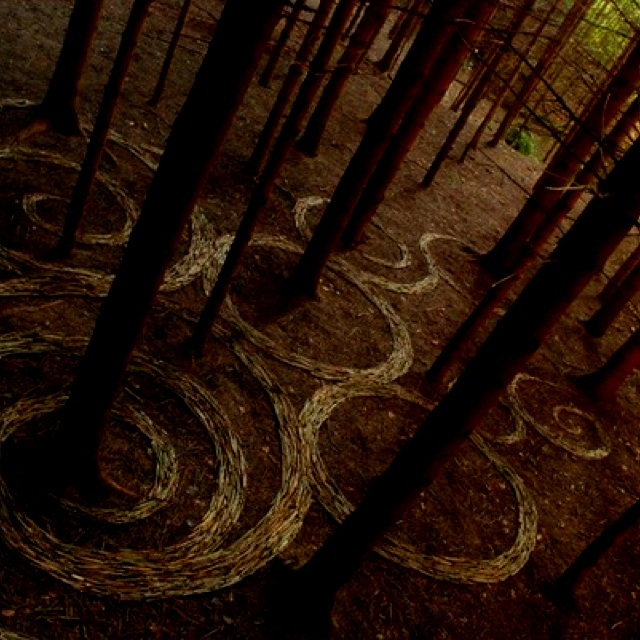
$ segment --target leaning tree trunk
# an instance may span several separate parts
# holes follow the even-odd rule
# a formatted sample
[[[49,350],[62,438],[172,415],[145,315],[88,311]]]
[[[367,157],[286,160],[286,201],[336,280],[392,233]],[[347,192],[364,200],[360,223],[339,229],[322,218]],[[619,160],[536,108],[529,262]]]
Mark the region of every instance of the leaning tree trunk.
[[[296,58],[290,67],[274,104],[271,110],[247,165],[246,171],[254,177],[259,174],[282,119],[305,74],[305,70],[314,53],[318,44],[322,37],[324,28],[335,0],[321,0],[316,14],[297,53]]]
[[[105,0],[76,0],[70,18],[67,31],[55,69],[45,96],[38,109],[38,119],[57,132],[68,135],[78,135],[80,131],[77,107],[80,79],[87,65],[90,46],[96,31],[99,16]]]
[[[633,372],[640,367],[640,329],[637,329],[600,369],[592,373],[580,377],[575,380],[576,385],[588,392],[594,399],[605,401],[614,401],[622,385]]]
[[[382,73],[388,72],[393,67],[402,47],[411,34],[417,22],[420,18],[419,13],[424,3],[423,0],[411,0],[409,3],[401,22],[383,56],[375,64],[376,68]]]
[[[572,36],[587,11],[590,4],[589,0],[574,0],[573,4],[559,28],[557,37],[549,43],[541,55],[536,65],[527,78],[524,83],[511,107],[507,111],[501,123],[490,141],[488,146],[496,146],[504,136],[513,121],[522,107],[533,93],[540,80]]]
[[[171,40],[168,47],[158,79],[151,98],[149,99],[148,104],[153,107],[157,106],[163,94],[170,69],[184,26],[192,0],[183,0],[183,1],[172,36]]]
[[[259,78],[259,85],[268,88],[272,81],[281,57],[291,37],[296,24],[300,19],[303,11],[306,5],[306,0],[296,0],[290,14],[284,17],[284,24],[275,45]]]
[[[300,619],[319,620],[318,608],[330,609],[335,592],[352,577],[370,548],[405,511],[414,498],[438,477],[443,466],[481,423],[517,372],[525,366],[575,299],[598,272],[634,223],[640,211],[640,190],[636,181],[640,167],[640,142],[636,142],[630,151],[614,170],[606,182],[608,197],[594,199],[555,250],[551,260],[545,263],[496,327],[466,369],[382,475],[377,478],[362,501],[330,537],[308,563],[292,575],[284,596],[288,598],[288,610]]]
[[[640,241],[634,250],[610,279],[598,296],[602,304],[608,301],[613,293],[617,290],[621,283],[636,266],[640,265]]]
[[[346,26],[358,0],[343,0],[336,9],[321,44],[280,133],[242,219],[238,230],[193,334],[190,345],[197,358],[203,355],[207,336],[219,312],[233,277],[248,246],[260,216],[269,200],[274,184],[287,157],[291,151],[299,134],[305,117],[322,83],[322,72],[330,62],[332,54]]]
[[[170,133],[166,148],[141,209],[140,216],[132,232],[122,260],[108,295],[104,302],[87,349],[81,361],[64,410],[60,436],[61,472],[72,474],[74,480],[96,481],[98,473],[96,453],[103,428],[121,383],[133,350],[140,337],[155,297],[208,172],[217,158],[233,120],[279,17],[282,0],[227,0],[220,21],[189,95]]]
[[[319,277],[326,262],[337,244],[344,227],[367,183],[410,107],[421,89],[430,67],[455,27],[453,22],[472,0],[463,0],[453,4],[446,0],[435,0],[411,48],[399,69],[389,89],[369,119],[365,134],[340,181],[326,210],[319,223],[307,248],[294,273],[291,285],[292,291],[309,296],[315,296]]]
[[[602,132],[608,130],[640,82],[640,42],[638,42],[616,74],[601,93],[591,110],[582,117],[581,125],[574,127],[574,132],[553,157],[534,187],[533,193],[506,232],[490,252],[483,257],[483,265],[497,276],[504,276],[512,272],[529,240],[560,200],[566,187],[570,184],[585,159],[589,158],[595,146],[602,137]]]
[[[139,36],[153,0],[135,0],[123,35],[109,79],[107,83],[87,151],[66,215],[62,235],[57,246],[57,255],[61,258],[69,257],[75,245],[77,232],[81,222],[95,177],[97,173],[111,124],[126,76],[132,60]]]
[[[330,78],[308,122],[304,133],[297,143],[296,148],[307,155],[313,157],[317,155],[319,145],[331,115],[349,79],[353,75],[364,58],[372,42],[384,24],[390,12],[390,4],[381,5],[376,2],[370,3],[342,55],[337,62],[336,68]]]
[[[370,179],[345,227],[340,240],[342,248],[351,248],[360,241],[365,228],[374,216],[383,200],[388,189],[429,118],[444,96],[457,74],[468,53],[468,47],[472,47],[495,8],[497,3],[493,0],[475,1],[461,19],[459,29],[452,33],[448,42],[438,51],[438,61],[432,65],[425,84],[389,145]]]

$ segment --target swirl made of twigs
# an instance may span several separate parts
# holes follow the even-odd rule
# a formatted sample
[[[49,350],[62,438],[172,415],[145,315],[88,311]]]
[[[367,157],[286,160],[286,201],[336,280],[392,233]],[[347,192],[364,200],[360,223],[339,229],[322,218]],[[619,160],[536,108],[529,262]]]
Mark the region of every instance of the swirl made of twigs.
[[[478,559],[458,557],[424,555],[409,545],[387,536],[377,549],[380,554],[402,565],[434,578],[459,583],[496,583],[515,575],[526,563],[535,546],[538,518],[535,504],[524,483],[511,466],[489,446],[479,434],[474,433],[470,439],[511,487],[517,508],[518,526],[514,542],[508,550],[491,559]],[[432,406],[423,398],[396,385],[382,385],[373,383],[349,382],[320,388],[307,403],[300,414],[300,424],[308,439],[314,442],[309,465],[313,490],[324,508],[340,523],[353,511],[354,507],[330,476],[324,464],[319,447],[319,431],[335,409],[344,402],[358,397],[397,398],[428,408]]]
[[[513,380],[507,390],[507,405],[513,413],[516,423],[516,432],[502,439],[507,442],[516,442],[524,437],[527,425],[533,427],[538,433],[557,446],[580,458],[587,460],[596,460],[601,459],[609,455],[611,448],[610,438],[594,416],[587,413],[572,405],[558,405],[554,407],[552,416],[555,422],[555,429],[538,419],[525,408],[521,399],[519,387],[524,383],[533,383],[555,389],[567,390],[560,385],[537,378],[520,372]],[[564,414],[575,415],[592,424],[600,442],[597,446],[589,448],[585,443],[580,441],[581,431],[570,425],[566,425],[562,418]]]

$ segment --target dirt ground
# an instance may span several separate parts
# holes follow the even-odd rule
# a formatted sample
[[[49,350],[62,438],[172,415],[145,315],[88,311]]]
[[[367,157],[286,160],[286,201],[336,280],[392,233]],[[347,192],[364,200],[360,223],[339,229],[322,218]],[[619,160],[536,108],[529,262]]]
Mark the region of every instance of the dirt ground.
[[[307,560],[415,430],[439,395],[419,396],[422,375],[490,282],[473,261],[473,253],[488,249],[517,212],[543,165],[504,146],[480,150],[462,166],[449,159],[429,191],[416,187],[453,120],[447,96],[403,168],[361,248],[333,260],[316,301],[290,308],[282,305],[281,287],[364,131],[364,121],[390,82],[367,63],[340,105],[316,159],[292,156],[201,362],[187,361],[181,351],[250,194],[251,180],[242,172],[285,70],[284,62],[271,90],[252,86],[217,169],[210,177],[132,366],[109,427],[103,455],[109,477],[129,492],[97,507],[74,495],[35,501],[24,468],[4,455],[0,499],[0,638],[265,639],[275,557],[297,566]],[[595,308],[604,276],[591,285],[483,425],[338,595],[333,618],[335,639],[450,639],[639,638],[638,529],[631,532],[579,585],[576,612],[562,613],[545,596],[544,586],[558,577],[592,538],[639,497],[638,377],[626,383],[616,406],[595,406],[571,388],[566,376],[595,369],[637,325],[636,312],[626,311],[603,340],[591,339],[579,325]],[[76,255],[64,264],[48,261],[86,142],[48,134],[17,144],[13,136],[28,119],[29,108],[16,100],[37,102],[45,91],[64,31],[72,1],[6,0],[0,4],[0,358],[0,441],[37,438],[55,419],[122,252],[128,227],[135,219],[172,122],[187,92],[222,3],[195,3],[160,107],[147,107],[180,3],[155,2],[128,80]],[[130,3],[108,0],[82,93],[81,120],[90,129]],[[611,273],[638,240],[632,236],[607,268]]]

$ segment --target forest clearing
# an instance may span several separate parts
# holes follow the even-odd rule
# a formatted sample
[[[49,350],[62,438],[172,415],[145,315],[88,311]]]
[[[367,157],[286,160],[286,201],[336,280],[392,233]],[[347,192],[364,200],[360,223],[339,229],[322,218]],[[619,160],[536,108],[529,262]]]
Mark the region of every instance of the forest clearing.
[[[396,0],[392,4],[351,0],[63,0],[4,0],[0,5],[0,550],[0,639],[450,639],[640,639],[639,588],[640,404],[640,326],[636,295],[640,286],[640,141],[640,8],[630,0]]]

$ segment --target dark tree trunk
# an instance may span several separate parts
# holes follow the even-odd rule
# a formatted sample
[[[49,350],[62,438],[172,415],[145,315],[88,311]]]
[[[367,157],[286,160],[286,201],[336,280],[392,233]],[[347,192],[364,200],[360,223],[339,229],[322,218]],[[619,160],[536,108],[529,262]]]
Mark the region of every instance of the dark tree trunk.
[[[621,283],[634,268],[640,265],[640,241],[634,250],[611,278],[598,296],[602,303],[608,301],[611,296]]]
[[[191,342],[192,348],[196,356],[202,356],[209,331],[217,317],[233,277],[247,248],[259,219],[268,201],[279,173],[299,134],[305,117],[322,83],[322,72],[330,62],[332,54],[352,14],[358,0],[343,0],[336,9],[330,22],[323,40],[307,74],[258,183],[252,194],[251,199],[207,303],[194,332]]]
[[[328,82],[307,124],[304,134],[299,140],[296,146],[298,150],[312,157],[316,157],[320,141],[334,108],[347,84],[348,79],[353,75],[364,58],[372,42],[384,24],[390,12],[390,6],[374,2],[370,3],[342,55],[339,59],[336,68]]]
[[[303,9],[305,8],[306,0],[296,0],[290,14],[284,18],[284,24],[275,45],[259,78],[259,84],[264,87],[269,87],[272,81],[277,68],[278,63],[291,37],[296,24],[300,20]]]
[[[175,27],[163,63],[152,97],[149,99],[148,104],[153,107],[157,106],[162,97],[171,66],[184,26],[192,0],[184,0],[179,13]]]
[[[103,428],[134,348],[140,337],[152,304],[193,208],[199,191],[219,152],[280,14],[282,0],[227,0],[217,29],[193,86],[171,131],[165,151],[141,209],[140,217],[132,232],[121,263],[109,293],[103,304],[88,347],[80,363],[64,412],[59,439],[63,460],[59,461],[62,472],[71,474],[73,480],[95,481],[98,473],[96,453]]]
[[[420,19],[419,13],[423,4],[423,0],[411,0],[408,5],[406,12],[382,58],[375,63],[376,68],[382,73],[388,72],[393,67],[402,47],[411,35],[412,31]]]
[[[520,71],[531,50],[548,24],[557,7],[561,0],[555,0],[554,4],[550,7],[543,20],[541,20],[537,28],[532,35],[524,51],[520,54],[513,46],[512,48],[518,57],[518,61],[509,75],[503,81],[502,88],[496,97],[494,102],[460,157],[459,162],[463,162],[470,150],[476,149],[484,132],[503,103]]]
[[[525,81],[512,105],[507,111],[501,123],[490,141],[488,146],[496,146],[504,136],[522,107],[533,93],[539,82],[575,31],[590,5],[589,0],[575,0],[565,19],[560,26],[556,38],[549,43],[541,55],[536,65]]]
[[[479,1],[473,3],[461,19],[459,29],[454,32],[438,53],[438,59],[432,66],[424,86],[408,112],[396,134],[391,141],[362,194],[348,221],[340,240],[342,248],[350,248],[360,241],[365,228],[374,216],[383,200],[388,189],[433,111],[441,101],[457,74],[468,53],[468,46],[472,47],[495,8],[497,3],[493,0]]]
[[[90,46],[96,30],[100,12],[105,0],[76,0],[70,18],[67,31],[57,63],[46,94],[38,110],[38,118],[59,133],[70,135],[78,135],[80,131],[77,110],[80,80],[87,64]]]
[[[609,549],[615,546],[632,527],[636,526],[640,520],[640,500],[626,510],[619,518],[604,529],[601,534],[588,545],[573,563],[556,582],[555,586],[564,598],[572,598],[572,594],[583,575],[599,561]]]
[[[271,144],[276,134],[280,123],[292,98],[299,87],[305,73],[305,69],[311,58],[321,38],[331,10],[335,0],[321,0],[318,10],[292,65],[291,65],[250,158],[247,164],[247,172],[254,177],[259,174]]]
[[[640,365],[640,329],[637,329],[600,369],[592,373],[580,377],[575,380],[576,385],[590,394],[594,399],[611,402],[615,400],[620,389],[626,380]]]
[[[610,197],[594,199],[556,249],[551,260],[545,263],[496,327],[467,368],[383,474],[377,478],[359,506],[345,520],[307,564],[294,573],[287,595],[295,599],[287,604],[302,619],[309,611],[317,613],[317,607],[330,608],[334,594],[357,570],[369,549],[404,512],[415,496],[438,477],[444,465],[485,417],[516,373],[522,369],[547,337],[557,322],[588,283],[600,270],[612,252],[633,225],[640,210],[640,194],[636,178],[640,169],[640,141],[611,173],[606,185]]]
[[[470,0],[464,0],[453,5],[447,0],[435,0],[408,54],[399,69],[388,91],[369,119],[365,134],[340,181],[326,210],[294,274],[291,285],[294,292],[314,297],[322,269],[337,244],[344,227],[368,181],[414,100],[420,91],[433,60],[454,29],[453,20],[460,15],[460,6],[466,7]]]
[[[574,126],[574,132],[554,156],[536,183],[532,195],[506,232],[489,253],[484,256],[483,261],[484,266],[497,276],[504,276],[512,272],[532,236],[557,204],[563,195],[563,189],[569,185],[584,161],[589,158],[604,131],[608,130],[640,82],[640,45],[636,45],[616,74],[602,92],[591,110],[581,118],[581,124]]]
[[[120,44],[109,79],[107,83],[84,161],[67,211],[62,235],[57,246],[57,255],[62,258],[69,257],[75,245],[76,237],[102,156],[104,147],[125,79],[131,63],[140,33],[153,0],[135,0],[125,29],[122,36]]]

